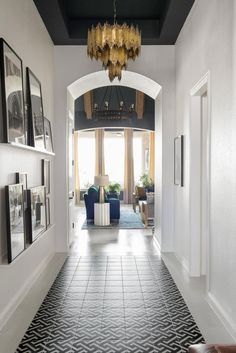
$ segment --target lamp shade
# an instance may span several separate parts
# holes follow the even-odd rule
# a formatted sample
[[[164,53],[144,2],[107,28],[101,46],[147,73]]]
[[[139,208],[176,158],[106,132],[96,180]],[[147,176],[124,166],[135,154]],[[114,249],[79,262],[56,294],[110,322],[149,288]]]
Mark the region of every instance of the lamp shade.
[[[105,186],[109,184],[109,176],[107,175],[97,175],[99,176],[95,176],[94,179],[94,184],[98,186]]]

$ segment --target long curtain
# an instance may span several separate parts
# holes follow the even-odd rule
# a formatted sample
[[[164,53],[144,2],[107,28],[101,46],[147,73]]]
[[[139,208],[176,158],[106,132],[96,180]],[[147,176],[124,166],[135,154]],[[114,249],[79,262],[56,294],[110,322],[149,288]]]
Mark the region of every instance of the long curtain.
[[[133,152],[133,130],[131,129],[125,129],[124,132],[125,153],[125,158],[124,179],[124,202],[128,204],[132,203],[132,195],[134,191],[134,173]]]
[[[95,166],[95,175],[104,175],[105,173],[105,166],[104,147],[104,129],[96,129],[95,132],[95,147],[96,151]]]
[[[149,159],[149,175],[150,177],[153,181],[154,183],[155,177],[155,132],[150,132],[149,143],[150,156]]]
[[[74,175],[75,181],[74,179],[75,187],[75,204],[79,204],[80,200],[80,185],[79,172],[79,168],[78,151],[78,137],[79,139],[78,131],[75,131],[74,134]]]

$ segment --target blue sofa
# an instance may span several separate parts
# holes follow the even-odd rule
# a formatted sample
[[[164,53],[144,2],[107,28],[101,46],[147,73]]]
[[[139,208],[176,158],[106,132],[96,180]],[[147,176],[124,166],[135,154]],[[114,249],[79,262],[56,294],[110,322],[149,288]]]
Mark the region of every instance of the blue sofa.
[[[93,184],[84,195],[84,198],[86,210],[86,217],[87,221],[94,221],[94,203],[100,202],[99,201],[99,188]],[[120,216],[120,200],[116,198],[111,198],[106,195],[105,198],[105,202],[109,202],[110,204],[110,220],[119,222]]]

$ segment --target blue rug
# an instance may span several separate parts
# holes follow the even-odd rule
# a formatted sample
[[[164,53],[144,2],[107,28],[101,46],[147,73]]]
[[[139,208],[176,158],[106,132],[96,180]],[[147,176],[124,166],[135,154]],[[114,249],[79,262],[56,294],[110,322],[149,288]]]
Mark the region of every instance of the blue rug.
[[[136,213],[131,209],[123,209],[121,208],[120,214],[120,218],[119,223],[112,223],[108,226],[99,226],[92,224],[94,223],[88,223],[88,225],[86,219],[84,223],[82,226],[82,229],[111,229],[115,228],[120,229],[143,229],[144,225],[140,217],[140,213]]]

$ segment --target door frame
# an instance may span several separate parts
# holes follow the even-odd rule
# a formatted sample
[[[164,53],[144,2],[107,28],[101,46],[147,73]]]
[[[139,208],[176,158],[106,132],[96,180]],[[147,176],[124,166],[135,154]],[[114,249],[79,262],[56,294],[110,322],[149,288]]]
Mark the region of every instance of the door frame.
[[[207,112],[208,126],[206,146],[207,144],[207,154],[206,158],[207,164],[207,168],[206,172],[207,176],[206,184],[207,192],[207,223],[206,246],[206,275],[207,289],[209,288],[210,246],[210,176],[211,168],[210,163],[211,119],[211,98],[210,75],[209,70],[192,88],[190,91],[190,119],[189,124],[190,128],[189,151],[189,225],[190,241],[189,272],[190,276],[200,277],[201,275],[201,206],[202,200],[200,195],[201,189],[201,165],[202,161],[201,152],[201,119],[202,115],[201,108],[201,98],[206,92],[208,99]]]

